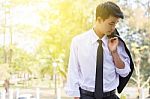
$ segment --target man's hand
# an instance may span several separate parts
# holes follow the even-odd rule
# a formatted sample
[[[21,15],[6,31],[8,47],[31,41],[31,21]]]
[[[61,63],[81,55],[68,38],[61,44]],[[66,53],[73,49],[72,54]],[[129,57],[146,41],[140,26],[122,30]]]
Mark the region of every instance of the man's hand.
[[[114,38],[110,38],[108,41],[108,47],[110,51],[113,58],[113,61],[117,68],[122,69],[126,66],[125,65],[123,61],[121,59],[117,51],[117,47],[119,43],[118,37],[112,37]]]
[[[114,38],[110,38],[108,41],[108,47],[110,52],[112,52],[112,53],[117,51],[117,47],[119,43],[118,37],[112,37]]]
[[[74,97],[74,99],[79,99],[79,97]]]

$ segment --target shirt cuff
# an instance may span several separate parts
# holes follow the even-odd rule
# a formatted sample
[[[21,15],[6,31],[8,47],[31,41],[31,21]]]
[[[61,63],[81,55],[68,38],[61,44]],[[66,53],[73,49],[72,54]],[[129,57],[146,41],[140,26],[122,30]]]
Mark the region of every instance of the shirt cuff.
[[[130,70],[131,72],[129,64],[127,62],[123,62],[125,63],[125,67],[122,69],[120,69],[116,67],[116,71],[121,77],[125,77],[129,74]]]

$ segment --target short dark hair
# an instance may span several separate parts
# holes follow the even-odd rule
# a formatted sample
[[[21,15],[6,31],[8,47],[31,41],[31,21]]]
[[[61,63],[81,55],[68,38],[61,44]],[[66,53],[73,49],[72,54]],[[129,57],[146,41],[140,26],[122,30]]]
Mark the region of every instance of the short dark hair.
[[[99,17],[100,17],[104,20],[108,18],[110,16],[118,17],[123,19],[124,17],[123,12],[121,11],[119,6],[112,2],[108,1],[104,3],[98,5],[96,9],[96,21],[98,16]]]

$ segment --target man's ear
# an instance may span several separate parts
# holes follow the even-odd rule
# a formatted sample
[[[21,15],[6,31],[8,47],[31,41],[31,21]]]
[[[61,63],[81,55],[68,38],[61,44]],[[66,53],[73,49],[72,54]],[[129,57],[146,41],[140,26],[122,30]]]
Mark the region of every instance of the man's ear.
[[[101,17],[97,17],[97,21],[100,23],[103,21]]]

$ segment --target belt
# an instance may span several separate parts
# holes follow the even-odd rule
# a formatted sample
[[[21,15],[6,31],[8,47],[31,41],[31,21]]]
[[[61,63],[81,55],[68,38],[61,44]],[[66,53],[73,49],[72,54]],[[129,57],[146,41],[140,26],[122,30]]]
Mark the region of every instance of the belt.
[[[79,88],[80,90],[80,94],[84,94],[85,95],[94,97],[94,92],[92,92]],[[103,95],[103,97],[107,97],[115,94],[115,89],[113,90],[108,92],[104,92]]]

